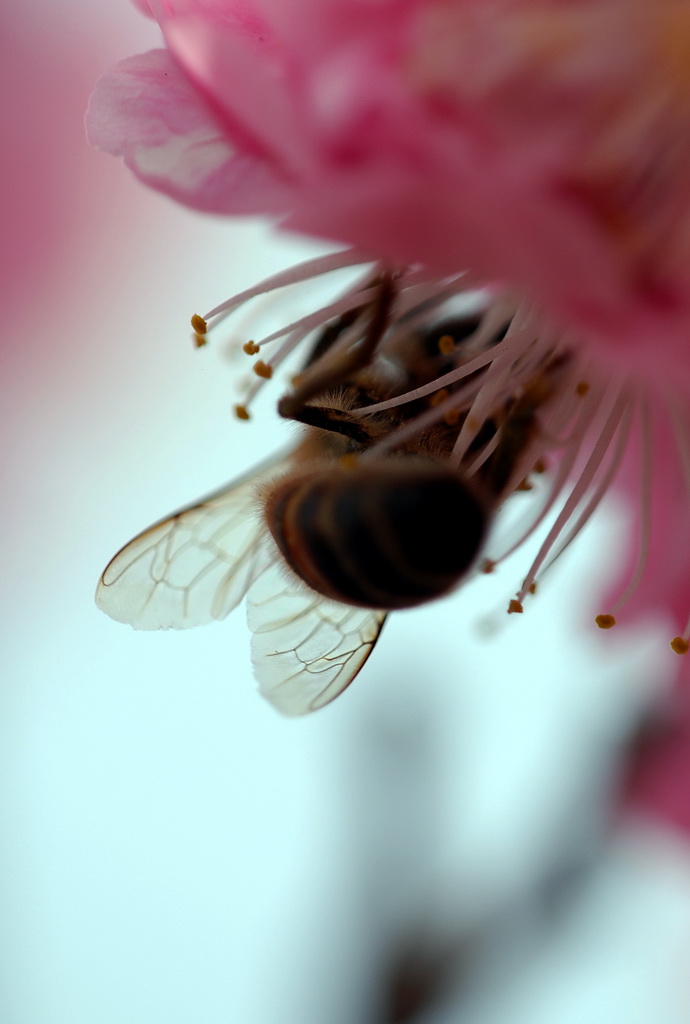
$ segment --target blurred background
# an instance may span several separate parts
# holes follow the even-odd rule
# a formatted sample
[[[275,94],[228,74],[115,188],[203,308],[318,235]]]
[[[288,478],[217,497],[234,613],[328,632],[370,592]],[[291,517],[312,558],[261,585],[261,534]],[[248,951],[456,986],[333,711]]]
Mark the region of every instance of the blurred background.
[[[669,836],[609,821],[618,750],[667,672],[655,630],[603,640],[590,625],[593,599],[622,549],[626,517],[615,507],[588,530],[525,616],[501,613],[524,571],[526,556],[429,608],[392,616],[367,667],[341,700],[306,720],[283,720],[257,694],[250,670],[248,629],[241,609],[221,623],[187,633],[139,634],[98,614],[92,599],[98,575],[117,548],[149,523],[230,479],[285,442],[291,432],[264,404],[249,425],[230,414],[244,366],[229,359],[222,339],[197,352],[191,345],[188,318],[266,275],[320,251],[304,242],[274,235],[267,224],[219,222],[185,211],[139,185],[117,162],[87,147],[81,119],[97,74],[120,58],[158,44],[158,30],[124,0],[38,2],[0,12],[3,96],[1,337],[3,485],[0,729],[0,1020],[5,1024],[141,1024],[238,1021],[248,1024],[431,1022],[672,1022],[688,1019],[687,944],[690,937],[690,854]]]

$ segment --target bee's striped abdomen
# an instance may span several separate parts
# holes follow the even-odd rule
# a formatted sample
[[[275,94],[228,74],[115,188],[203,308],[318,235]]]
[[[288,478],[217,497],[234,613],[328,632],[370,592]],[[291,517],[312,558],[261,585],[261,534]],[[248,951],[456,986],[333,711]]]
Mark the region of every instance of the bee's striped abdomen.
[[[266,503],[266,518],[272,534],[289,567],[308,585],[328,598],[372,608],[395,609],[410,607],[441,596],[456,585],[475,560],[484,538],[487,516],[482,502],[454,470],[441,463],[408,457],[389,458],[347,468],[338,466],[278,483]]]

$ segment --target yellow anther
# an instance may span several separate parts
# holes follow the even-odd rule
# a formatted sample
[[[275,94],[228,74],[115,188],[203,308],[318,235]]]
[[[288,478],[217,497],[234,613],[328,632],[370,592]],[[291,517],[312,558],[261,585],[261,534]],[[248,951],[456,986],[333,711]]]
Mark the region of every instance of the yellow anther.
[[[534,582],[529,586],[529,593],[533,595],[535,595],[537,591],[537,584],[538,583]]]
[[[197,335],[204,335],[207,333],[208,327],[207,321],[199,315],[196,314],[191,317],[191,326]]]
[[[581,380],[576,385],[575,392],[580,398],[586,395],[590,389],[590,385],[587,381]]]
[[[491,560],[487,558],[483,560],[480,571],[485,574],[490,574],[494,572],[496,565],[495,561]]]
[[[353,453],[347,453],[339,458],[339,463],[344,469],[350,470],[354,468],[358,463],[357,456]]]
[[[528,478],[524,478],[516,487],[516,491],[530,491],[533,489],[533,485]]]
[[[193,342],[194,346],[198,349],[207,345],[207,339],[205,335],[199,333],[195,333],[192,337]]]
[[[435,407],[449,397],[449,392],[446,388],[442,388],[437,391],[430,396],[429,401],[429,407]]]
[[[690,643],[684,637],[675,637],[671,642],[670,646],[675,653],[679,655],[686,655],[690,649]]]
[[[245,420],[250,420],[250,415],[245,405],[236,405],[234,408],[235,414],[238,419]]]
[[[523,613],[524,609],[522,604],[523,603],[516,599],[511,599],[507,610],[509,614],[519,613],[519,614]]]
[[[253,370],[256,375],[265,379],[271,379],[273,371],[272,366],[260,360],[253,365]]]
[[[610,629],[616,625],[616,619],[614,615],[610,614],[598,614],[595,620],[598,627],[602,629]]]
[[[445,424],[449,426],[455,426],[459,422],[460,416],[460,409],[453,409],[447,411],[444,415],[443,419]]]
[[[533,468],[533,472],[537,474],[543,474],[547,469],[547,465],[545,460],[540,457],[535,463]]]
[[[243,345],[243,350],[246,354],[250,355],[254,355],[260,351],[260,347],[254,341],[250,340]]]
[[[451,354],[455,348],[455,339],[449,334],[443,334],[438,341],[438,347],[440,354],[447,355]]]

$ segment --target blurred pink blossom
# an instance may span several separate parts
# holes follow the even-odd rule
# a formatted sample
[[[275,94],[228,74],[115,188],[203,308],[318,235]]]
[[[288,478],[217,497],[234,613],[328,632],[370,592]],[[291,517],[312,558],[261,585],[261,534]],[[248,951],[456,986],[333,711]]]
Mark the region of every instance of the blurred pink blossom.
[[[690,702],[686,691],[678,691],[671,695],[657,708],[635,739],[624,766],[621,790],[621,802],[626,811],[671,828],[690,838]]]
[[[149,17],[154,17],[148,0],[132,0],[135,6],[144,14]]]
[[[0,256],[1,265],[0,296],[4,321],[25,318],[27,306],[42,301],[56,302],[54,295],[47,300],[47,290],[55,284],[76,239],[83,214],[80,202],[93,186],[83,171],[90,154],[84,143],[79,114],[94,67],[91,57],[67,58],[69,47],[67,39],[44,37],[25,13],[5,6],[0,13],[0,84],[4,95],[12,100],[4,104],[2,123],[5,142],[0,177],[3,193]],[[9,349],[17,349],[15,333],[11,329],[0,346],[4,357]],[[26,74],[29,63],[34,73]]]
[[[27,346],[17,341],[26,327],[28,314],[33,318],[31,349],[34,354],[75,351],[85,344],[85,334],[72,327],[61,332],[61,310],[72,311],[77,303],[83,310],[85,298],[103,279],[103,252],[112,260],[116,239],[124,239],[136,224],[133,213],[127,217],[109,165],[103,160],[99,174],[93,171],[99,164],[83,136],[83,108],[105,53],[116,53],[130,36],[117,29],[110,34],[107,48],[93,46],[103,38],[97,15],[92,18],[73,6],[46,8],[40,13],[40,32],[33,5],[5,4],[0,10],[0,86],[6,99],[2,110],[3,150],[0,177],[3,195],[0,240],[0,306],[5,333],[0,344],[0,358],[5,372],[10,363],[26,362]],[[36,319],[49,311],[50,328],[39,327]]]
[[[288,5],[276,0],[134,0],[142,10],[154,12],[168,48],[125,61],[104,76],[96,89],[88,120],[91,141],[124,159],[145,182],[196,208],[225,213],[265,212],[280,218],[285,227],[351,244],[399,264],[420,262],[441,275],[469,266],[489,280],[511,282],[615,360],[634,358],[649,373],[684,372],[690,317],[690,225],[688,39],[690,4],[685,0],[490,0],[296,0]]]

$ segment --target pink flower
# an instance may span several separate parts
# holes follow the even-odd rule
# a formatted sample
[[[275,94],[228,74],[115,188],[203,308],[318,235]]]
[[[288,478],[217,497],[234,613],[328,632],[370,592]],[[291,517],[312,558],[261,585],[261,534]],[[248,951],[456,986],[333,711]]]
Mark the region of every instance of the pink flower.
[[[690,560],[682,553],[690,508],[690,425],[686,416],[690,322],[690,0],[292,0],[134,0],[161,25],[167,48],[125,60],[98,82],[86,119],[91,141],[124,160],[143,181],[192,207],[214,213],[267,213],[287,228],[348,244],[353,252],[335,262],[380,260],[378,274],[397,266],[400,281],[422,283],[434,296],[486,287],[487,309],[511,325],[504,344],[493,334],[485,377],[469,379],[465,422],[453,458],[462,466],[494,411],[533,395],[541,427],[518,466],[526,475],[543,460],[552,466],[542,507],[527,530],[529,535],[553,512],[557,517],[513,601],[516,612],[561,551],[580,530],[618,476],[640,514],[627,577],[607,603],[599,624],[660,610],[677,624],[676,652],[682,653],[690,638]],[[335,303],[285,332],[287,350],[362,294]],[[533,382],[541,376],[549,382],[543,402]],[[463,361],[455,383],[471,372]],[[237,297],[212,312],[235,308]]]
[[[690,837],[690,704],[686,691],[674,693],[644,724],[627,755],[621,786],[621,805],[625,811],[674,829]]]
[[[103,77],[94,94],[88,119],[91,141],[123,157],[145,182],[198,209],[227,213],[267,212],[286,227],[344,242],[399,264],[422,263],[439,275],[469,267],[489,280],[512,283],[613,360],[632,359],[648,374],[684,373],[690,324],[690,130],[690,98],[687,45],[690,5],[686,0],[450,0],[292,0],[136,0],[139,7],[154,12],[168,47],[124,62]]]

